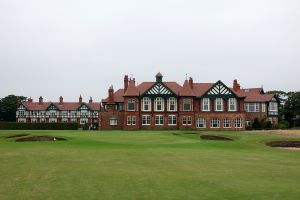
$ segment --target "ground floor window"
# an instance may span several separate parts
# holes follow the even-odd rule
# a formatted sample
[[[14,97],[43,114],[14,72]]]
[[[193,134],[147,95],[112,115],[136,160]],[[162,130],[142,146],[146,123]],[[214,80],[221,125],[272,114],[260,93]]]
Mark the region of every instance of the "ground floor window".
[[[242,122],[241,118],[236,118],[235,121],[235,128],[242,128]]]
[[[22,122],[22,123],[26,122],[26,119],[18,119],[18,122]]]
[[[150,125],[151,124],[151,120],[150,115],[142,115],[142,125]]]
[[[177,119],[175,115],[169,115],[168,118],[168,125],[176,125],[177,123]]]
[[[203,118],[197,118],[196,125],[197,128],[205,128],[206,126],[206,120]]]
[[[115,126],[113,125],[117,125],[117,119],[115,118],[111,118],[110,121],[110,125]]]
[[[127,125],[136,125],[136,116],[127,116]]]
[[[231,127],[231,123],[230,119],[226,118],[224,118],[223,125],[224,128],[230,128]]]
[[[249,127],[251,126],[251,121],[247,120],[246,122],[246,126]]]
[[[77,122],[77,119],[76,118],[72,118],[71,121],[72,122]]]
[[[191,116],[183,116],[182,119],[182,125],[191,125],[192,123]]]
[[[52,123],[56,123],[58,121],[56,119],[52,118],[50,118],[49,122]]]
[[[68,119],[67,118],[63,118],[62,121],[63,123],[67,123],[68,121]]]
[[[220,128],[220,119],[216,118],[213,118],[211,121],[211,128]]]
[[[164,124],[163,120],[163,116],[161,115],[156,115],[155,118],[155,125],[163,125]]]
[[[80,124],[84,124],[88,123],[88,119],[80,119]]]

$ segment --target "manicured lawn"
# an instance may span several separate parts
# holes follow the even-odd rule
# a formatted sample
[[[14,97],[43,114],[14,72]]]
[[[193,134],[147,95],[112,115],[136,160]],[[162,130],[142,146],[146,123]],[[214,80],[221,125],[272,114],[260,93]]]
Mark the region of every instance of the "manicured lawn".
[[[0,131],[0,199],[28,199],[32,200],[61,199],[156,199],[237,199],[241,200],[278,199],[300,199],[300,151],[293,151],[268,147],[264,145],[263,141],[283,138],[287,139],[287,136],[251,134],[243,132],[206,132],[184,131],[134,131],[130,132],[120,131],[91,132],[75,131]],[[3,136],[24,133],[64,137],[68,141],[42,142],[16,142]],[[199,134],[213,134],[233,137],[236,141],[204,141],[199,139]]]

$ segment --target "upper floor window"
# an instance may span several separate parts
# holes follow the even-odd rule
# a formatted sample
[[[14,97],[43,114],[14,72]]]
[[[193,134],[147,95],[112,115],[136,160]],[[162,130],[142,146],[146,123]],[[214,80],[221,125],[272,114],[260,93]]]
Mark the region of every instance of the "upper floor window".
[[[245,103],[245,107],[244,105],[245,109],[245,111],[248,112],[259,112],[259,103]]]
[[[210,99],[208,98],[203,98],[202,101],[202,111],[210,111]]]
[[[234,98],[229,98],[228,103],[228,111],[237,111],[237,100]]]
[[[177,111],[177,102],[176,98],[172,97],[171,96],[168,100],[168,111]]]
[[[144,97],[142,100],[142,111],[150,111],[151,109],[151,99],[147,97]]]
[[[159,97],[155,99],[155,111],[163,111],[164,109],[164,102],[163,98]]]
[[[135,100],[133,99],[128,99],[128,111],[134,111],[135,109]]]
[[[267,104],[263,103],[261,105],[261,110],[262,112],[266,112],[266,105]]]
[[[269,105],[269,111],[278,111],[278,106],[277,102],[270,102]]]
[[[192,100],[190,99],[183,99],[183,111],[191,111],[192,109]]]
[[[217,98],[215,101],[215,111],[223,111],[223,99],[221,98]]]

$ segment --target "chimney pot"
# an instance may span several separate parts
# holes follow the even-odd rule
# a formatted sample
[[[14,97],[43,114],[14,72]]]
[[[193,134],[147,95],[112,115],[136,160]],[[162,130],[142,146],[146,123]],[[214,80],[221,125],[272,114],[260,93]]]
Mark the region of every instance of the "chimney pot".
[[[59,101],[60,104],[63,104],[63,98],[64,97],[60,96]]]
[[[39,104],[42,104],[43,102],[43,97],[41,95],[39,98]],[[32,101],[31,100],[31,102],[32,102]]]

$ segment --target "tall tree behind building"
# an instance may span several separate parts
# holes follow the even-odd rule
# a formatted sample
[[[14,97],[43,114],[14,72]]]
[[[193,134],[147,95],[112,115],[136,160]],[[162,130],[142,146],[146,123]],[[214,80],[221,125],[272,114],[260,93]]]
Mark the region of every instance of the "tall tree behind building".
[[[18,101],[22,101],[26,100],[26,97],[22,96],[9,95],[5,97],[0,99],[0,121],[16,121],[16,117],[17,103]]]

